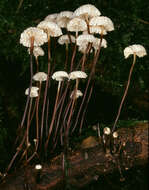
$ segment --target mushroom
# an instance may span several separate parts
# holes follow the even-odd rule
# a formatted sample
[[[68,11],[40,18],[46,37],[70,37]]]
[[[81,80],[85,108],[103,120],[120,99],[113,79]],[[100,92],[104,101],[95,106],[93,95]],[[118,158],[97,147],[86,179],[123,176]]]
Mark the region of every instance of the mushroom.
[[[36,175],[35,178],[37,184],[38,182],[39,184],[41,175],[42,165],[40,164],[36,164],[35,167],[36,172],[35,175]]]
[[[75,10],[73,15],[75,16],[73,17],[79,17],[85,20],[86,21],[88,33],[90,33],[90,31],[89,22],[92,17],[99,16],[101,15],[100,11],[93,5],[89,4],[86,4],[81,6]]]
[[[78,36],[78,32],[81,31],[86,31],[87,29],[87,25],[85,21],[83,19],[79,18],[74,18],[68,22],[67,26],[67,30],[72,32],[76,32],[76,38]]]
[[[57,20],[58,13],[54,13],[52,14],[48,14],[50,15],[46,16],[44,20],[46,21],[55,22],[56,24],[56,18]]]
[[[117,122],[119,118],[121,112],[122,106],[124,102],[125,98],[127,94],[130,82],[133,69],[136,62],[136,56],[141,57],[145,56],[146,54],[147,56],[147,53],[145,49],[142,45],[135,44],[130,46],[129,46],[124,49],[124,54],[125,58],[128,58],[130,54],[131,55],[132,53],[133,57],[133,62],[131,67],[130,70],[128,78],[128,81],[123,95],[118,111],[114,124],[112,130],[113,131],[115,130]]]
[[[37,68],[37,73],[39,69],[38,60],[39,55],[40,56],[44,56],[44,52],[42,48],[37,46],[38,47],[34,47],[33,52],[34,57],[35,56]],[[30,55],[30,49],[29,47],[28,52]]]
[[[147,55],[145,48],[141,45],[135,44],[130,46],[129,46],[124,49],[124,54],[125,58],[128,58],[130,56],[128,55],[135,54],[139,57],[143,57],[143,56]]]
[[[87,78],[87,74],[85,72],[81,71],[74,71],[70,73],[69,76],[69,80],[76,80],[80,78],[83,78],[81,79],[86,78]]]
[[[103,137],[102,137],[103,139],[103,143],[104,149],[107,155],[108,156],[110,152],[110,139],[111,129],[109,127],[105,127],[103,130]]]
[[[52,118],[49,129],[47,141],[46,139],[45,149],[46,147],[47,149],[49,140],[53,127],[53,126],[55,119],[56,113],[58,102],[59,94],[61,83],[65,78],[68,78],[68,76],[67,72],[63,71],[58,71],[54,73],[53,72],[52,79],[58,81],[58,84],[56,98],[54,108]]]
[[[20,39],[20,43],[26,47],[30,47],[31,50],[33,50],[33,47],[36,46],[40,46],[47,42],[47,34],[42,30],[38,28],[34,27],[30,27],[28,28],[21,33]]]
[[[93,45],[92,45],[95,51],[95,54],[99,48],[99,46],[101,39],[99,38],[95,38],[95,41],[93,43]],[[103,40],[102,38],[101,47],[107,48],[107,42],[104,38]]]
[[[83,5],[76,9],[73,14],[75,18],[76,17],[81,17],[87,20],[89,20],[89,18],[91,18],[95,16],[100,16],[101,14],[99,10],[93,5],[89,4],[84,4],[86,5]]]
[[[99,29],[99,34],[103,35],[108,34],[105,32],[112,31],[114,30],[114,26],[112,20],[110,18],[103,16],[95,16],[97,17],[93,17],[90,21],[89,23],[90,27],[96,27],[96,31],[98,27]]]
[[[71,38],[71,42],[74,43],[75,43],[75,37],[72,35],[71,34],[69,39],[68,35],[63,35],[59,37],[58,42],[58,43],[62,45],[65,44],[67,47],[70,42],[70,38]]]
[[[32,86],[31,88],[27,88],[25,91],[25,95],[29,95],[31,97],[29,98],[38,97],[38,92],[39,88],[37,87]]]
[[[79,35],[76,40],[76,44],[80,47],[79,50],[83,52],[83,57],[81,70],[84,71],[84,67],[86,56],[88,49],[90,49],[93,43],[95,43],[95,37],[93,35],[89,34],[81,34],[83,35]]]
[[[43,30],[47,33],[48,39],[48,62],[50,59],[50,37],[57,37],[63,34],[62,33],[62,32],[60,28],[56,23],[49,21],[43,20],[45,21],[41,21],[37,26],[39,28]]]
[[[74,90],[73,90],[70,96],[70,98],[74,98],[73,97],[76,99],[84,95],[83,94],[80,90],[78,90],[76,92],[76,94]],[[74,93],[75,93],[75,94],[74,95]]]
[[[41,83],[42,81],[46,81],[47,79],[47,74],[43,72],[39,72],[37,73],[33,76],[33,80],[38,81]]]
[[[36,103],[36,137],[37,141],[36,146],[36,151],[37,151],[39,140],[39,123],[38,114],[39,110],[38,112],[39,108],[39,103],[41,90],[42,82],[47,80],[47,74],[43,72],[39,72],[37,73],[33,76],[33,80],[38,81],[39,81],[39,93]]]
[[[45,21],[41,21],[37,26],[38,28],[43,29],[47,34],[49,38],[49,36],[53,37],[57,37],[63,34],[62,33],[62,32],[60,28],[56,23],[49,21],[43,20]]]
[[[64,70],[68,69],[67,68],[68,56],[68,44],[71,43],[75,43],[75,37],[73,35],[67,34],[69,35],[63,35],[59,37],[58,42],[58,43],[62,45],[65,44],[66,49],[65,47],[66,52],[66,56]]]
[[[57,17],[57,22],[58,26],[62,28],[66,28],[68,23],[72,18],[73,12],[71,11],[63,11],[59,13]]]

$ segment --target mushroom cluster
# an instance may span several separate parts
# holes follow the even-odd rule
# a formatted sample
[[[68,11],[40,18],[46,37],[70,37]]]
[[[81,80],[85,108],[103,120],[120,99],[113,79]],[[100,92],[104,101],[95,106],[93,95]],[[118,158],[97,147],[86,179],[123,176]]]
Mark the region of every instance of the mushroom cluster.
[[[8,171],[18,155],[21,154],[20,159],[24,158],[27,163],[37,156],[39,158],[44,151],[45,155],[42,157],[46,157],[51,150],[49,147],[49,142],[51,142],[53,150],[59,141],[62,147],[64,147],[63,166],[65,166],[66,157],[69,145],[69,135],[71,131],[72,134],[78,125],[80,134],[83,125],[86,112],[90,98],[91,98],[95,80],[96,66],[99,61],[99,57],[101,48],[107,48],[107,41],[104,39],[109,32],[114,31],[114,24],[110,18],[102,15],[98,8],[91,4],[85,4],[76,9],[74,12],[66,10],[59,13],[54,13],[47,16],[35,27],[29,27],[22,32],[20,36],[20,43],[27,48],[30,56],[30,84],[24,93],[27,95],[27,99],[25,108],[21,123],[20,128],[24,128],[25,134],[15,155],[10,163],[7,171]],[[133,63],[130,69],[128,80],[112,130],[106,126],[103,131],[103,144],[107,146],[105,151],[109,153],[109,137],[114,139],[114,144],[119,135],[115,131],[116,125],[119,118],[123,103],[128,90],[133,69],[136,62],[136,57],[142,57],[147,54],[145,48],[141,45],[135,44],[124,48],[124,57],[127,58],[131,55],[133,55]],[[47,55],[47,63],[39,64],[38,57],[42,56]],[[57,51],[60,51],[61,45],[65,45],[65,55],[57,56]],[[43,167],[36,164],[35,169],[39,170]],[[81,85],[85,85],[84,91],[81,89]],[[56,96],[52,94],[55,89],[56,91]],[[35,57],[36,67],[33,66]],[[81,101],[77,100],[80,96]],[[32,127],[33,124],[37,127]],[[32,137],[34,140],[30,141]],[[54,103],[50,101],[55,101]]]

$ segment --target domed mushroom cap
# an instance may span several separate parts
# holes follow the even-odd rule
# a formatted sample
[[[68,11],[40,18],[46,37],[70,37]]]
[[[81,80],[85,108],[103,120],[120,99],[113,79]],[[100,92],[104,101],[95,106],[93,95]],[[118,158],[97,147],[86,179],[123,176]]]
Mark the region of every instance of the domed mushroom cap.
[[[85,21],[83,19],[79,18],[73,18],[72,21],[71,19],[67,25],[67,30],[72,32],[76,32],[83,31],[87,30],[87,25]]]
[[[72,19],[73,12],[71,11],[63,11],[59,13],[57,17],[57,22],[58,26],[62,28],[66,28],[68,23],[70,20],[71,19]]]
[[[59,37],[58,42],[58,43],[62,45],[65,44],[69,44],[70,43],[70,39],[69,39],[68,35],[63,35]],[[72,43],[75,43],[75,37],[72,35],[70,35],[70,36]]]
[[[36,26],[41,29],[42,29],[46,32],[48,32],[50,36],[54,37],[58,37],[58,36],[62,35],[62,33],[61,29],[56,23],[48,21],[42,21]]]
[[[62,81],[65,79],[63,78],[68,78],[68,76],[67,72],[63,71],[56,71],[58,72],[54,72],[52,76],[52,79],[58,81]]]
[[[74,91],[76,90],[73,90],[70,96],[70,98],[74,98],[74,94],[75,95],[75,99],[79,98],[79,97],[83,96],[83,94],[80,90]]]
[[[134,45],[129,46],[124,49],[124,54],[125,58],[128,58],[130,56],[128,55],[135,54],[139,57],[143,57],[143,56],[147,55],[147,53],[144,47],[141,45],[134,44]]]
[[[42,48],[40,47],[34,47],[33,51],[33,55],[36,57],[40,56],[44,56],[44,52]],[[29,47],[28,52],[30,55],[30,49]]]
[[[36,171],[37,170],[41,170],[42,169],[42,165],[38,164],[36,165],[35,166]]]
[[[95,37],[93,35],[89,34],[82,34],[78,36],[76,40],[77,45],[80,46],[85,45],[89,43],[94,43],[95,41]]]
[[[74,80],[80,78],[87,78],[87,74],[85,72],[81,71],[74,71],[70,73],[69,76],[69,80]]]
[[[118,138],[118,132],[114,131],[116,132],[113,132],[112,136],[113,134],[113,138]]]
[[[113,31],[114,30],[114,26],[112,20],[110,18],[103,16],[97,16],[95,17],[94,17],[90,20],[89,25],[91,26],[95,26],[102,27],[104,30],[109,31]]]
[[[109,135],[110,135],[111,131],[109,127],[105,127],[103,130],[104,134]]]
[[[73,17],[79,17],[77,16],[81,17],[86,18],[87,15],[88,18],[101,15],[100,11],[93,5],[89,4],[86,4],[81,6],[75,10],[73,15],[75,16]]]
[[[31,87],[30,92],[30,96],[31,98],[36,97],[38,97],[38,92],[39,88],[37,87]],[[28,87],[25,91],[25,95],[29,95],[29,89]]]
[[[95,40],[93,44],[94,45],[92,45],[95,50],[98,50],[100,42],[101,39],[97,38],[95,38]],[[104,38],[103,40],[102,38],[101,47],[107,48],[107,42]]]
[[[51,14],[47,16],[46,16],[44,20],[46,21],[55,22],[56,24],[56,18],[57,20],[58,13],[53,13],[55,14]]]
[[[30,47],[31,45],[30,41],[31,37],[34,37],[34,46],[40,46],[47,42],[47,34],[42,30],[38,28],[34,27],[30,27],[28,28],[21,33],[20,40],[20,44],[24,45],[26,47]]]
[[[43,82],[41,81],[46,81],[47,79],[47,74],[43,72],[39,72],[37,73],[33,76],[33,80]]]

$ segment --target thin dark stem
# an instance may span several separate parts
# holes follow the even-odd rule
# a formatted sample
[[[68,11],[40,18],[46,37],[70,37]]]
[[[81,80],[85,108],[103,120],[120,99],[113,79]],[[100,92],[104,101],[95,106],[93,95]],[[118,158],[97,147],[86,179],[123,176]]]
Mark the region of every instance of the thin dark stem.
[[[73,51],[71,62],[70,71],[71,73],[73,69],[74,60],[76,53],[77,46],[75,42],[75,45]]]
[[[64,70],[67,70],[68,58],[68,44],[66,44],[66,49],[65,47],[66,55],[65,61]]]
[[[82,128],[84,120],[85,115],[88,105],[89,102],[92,94],[93,88],[94,85],[91,86],[91,87],[87,101],[85,105],[85,107],[82,115],[80,127],[79,131],[81,135],[82,129]]]
[[[29,93],[27,99],[25,108],[23,116],[21,123],[20,129],[21,128],[23,127],[26,116],[29,103],[30,97],[30,92],[32,85],[33,70],[33,55],[34,41],[34,37],[31,37],[30,41],[31,45],[30,50],[30,80]]]
[[[37,152],[39,141],[39,120],[38,116],[39,112],[39,103],[41,91],[42,82],[40,82],[39,85],[39,91],[37,99],[36,108],[36,139],[37,141],[36,146],[36,150]]]
[[[45,145],[45,149],[47,149],[50,137],[53,127],[55,119],[57,107],[58,102],[59,94],[60,89],[61,81],[59,81],[57,92],[55,103],[54,109],[52,117],[52,121],[51,121],[48,133],[48,137]]]
[[[39,70],[39,65],[38,61],[38,57],[39,56],[35,57],[36,61],[36,71],[38,74]]]
[[[95,69],[98,58],[100,53],[101,47],[103,37],[101,34],[101,37],[98,50],[95,56],[94,57],[92,68],[91,72],[90,73],[89,78],[87,82],[86,88],[84,94],[80,107],[80,108],[77,115],[75,124],[74,125],[73,132],[76,127],[78,123],[79,117],[83,107],[84,103],[86,97],[90,82],[95,72]]]
[[[22,147],[24,143],[26,138],[27,132],[25,132],[25,136],[24,134],[22,141],[17,149],[17,151],[10,162],[7,168],[6,173],[9,171],[12,165],[19,153],[22,149]]]
[[[134,54],[133,61],[133,63],[130,69],[129,76],[128,77],[128,81],[125,89],[124,94],[121,101],[118,111],[114,124],[112,130],[112,132],[115,131],[116,125],[117,123],[121,112],[122,106],[124,102],[125,98],[127,94],[130,83],[132,73],[134,66],[136,62],[136,54]]]
[[[86,60],[89,53],[90,53],[92,46],[92,45],[93,44],[89,43],[85,51],[85,60],[84,57],[84,53],[80,60],[76,68],[74,69],[77,70],[78,70],[80,65],[81,65],[81,63],[84,64]],[[84,63],[83,63],[83,62],[84,62]]]
[[[68,139],[69,133],[70,124],[73,112],[75,102],[76,98],[77,89],[78,89],[79,80],[77,78],[76,80],[76,84],[74,92],[72,99],[72,105],[71,103],[70,113],[68,118],[66,131],[65,134],[65,138]],[[68,141],[67,139],[67,143],[70,143]]]
[[[28,114],[27,125],[27,130],[26,128],[27,132],[26,145],[27,147],[29,144],[29,136],[30,122],[30,117],[32,105],[33,98],[30,98],[30,102]]]
[[[50,68],[50,56],[51,58],[50,51],[50,37],[48,34],[48,70],[46,84],[44,95],[43,105],[42,110],[41,125],[40,138],[41,146],[42,144],[43,130],[44,123],[44,119],[45,109],[47,97],[48,88],[49,84],[48,86],[49,82]]]
[[[59,125],[62,112],[65,100],[66,96],[68,90],[69,82],[68,82],[64,92],[61,98],[61,100],[60,100],[58,105],[57,106],[57,110],[60,105],[60,108],[57,121],[56,126],[55,134],[54,137],[54,141],[55,141],[58,129]],[[63,129],[63,124],[60,129],[61,132]],[[65,115],[63,120],[64,122],[65,120]],[[65,114],[65,111],[64,112]]]

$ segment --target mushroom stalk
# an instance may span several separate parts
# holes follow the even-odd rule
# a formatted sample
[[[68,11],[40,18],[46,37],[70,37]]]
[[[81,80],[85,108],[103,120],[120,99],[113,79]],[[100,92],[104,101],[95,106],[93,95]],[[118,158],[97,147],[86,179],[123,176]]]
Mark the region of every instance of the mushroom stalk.
[[[44,95],[43,105],[42,110],[41,125],[41,129],[40,133],[41,131],[40,138],[41,143],[42,142],[43,130],[44,121],[45,107],[46,105],[47,95],[49,83],[50,68],[50,57],[51,59],[50,50],[50,38],[49,33],[47,33],[48,35],[48,70],[46,83]]]
[[[57,93],[55,103],[54,109],[52,117],[52,120],[49,128],[48,137],[45,145],[45,149],[47,149],[48,145],[48,144],[50,137],[53,127],[55,119],[57,107],[58,102],[59,94],[61,83],[61,81],[59,81],[58,84]]]
[[[84,102],[86,97],[90,82],[95,72],[95,69],[98,58],[100,53],[101,47],[103,36],[101,33],[101,37],[98,50],[95,56],[94,57],[92,68],[91,72],[90,73],[89,77],[85,90],[83,98],[81,103],[80,108],[77,115],[75,124],[74,125],[73,131],[74,131],[78,123],[79,117],[83,107]],[[87,101],[88,103],[91,96],[91,93],[90,96],[89,96]],[[81,133],[81,128],[80,131]],[[91,89],[90,90],[91,92]]]
[[[31,46],[30,44],[30,82],[29,93],[27,99],[25,108],[23,116],[21,123],[21,126],[20,127],[22,128],[24,124],[25,119],[27,111],[30,98],[30,91],[32,86],[32,82],[33,70],[33,65],[32,67],[33,63],[32,64],[33,60],[31,59],[33,59],[33,55],[34,41],[34,37],[31,37],[30,42]]]
[[[67,42],[65,50],[66,52],[66,56],[65,61],[64,70],[67,70],[68,58],[68,44]]]
[[[36,71],[38,74],[39,70],[39,65],[38,60],[38,56],[35,57],[36,61]]]
[[[30,122],[30,118],[32,105],[33,98],[30,98],[30,104],[28,113],[27,126],[27,130],[26,128],[27,133],[26,140],[26,144],[28,147],[29,141],[29,136]]]
[[[36,107],[36,137],[37,141],[36,146],[36,150],[37,152],[39,141],[39,120],[38,116],[39,112],[39,103],[41,91],[42,82],[40,82],[39,85],[39,93],[37,98]]]
[[[72,116],[74,106],[76,98],[76,93],[78,89],[79,79],[76,79],[76,84],[74,93],[71,107],[70,113],[67,124],[66,135],[68,137],[70,125],[70,123]]]
[[[133,59],[133,63],[130,69],[129,76],[128,77],[128,81],[125,89],[124,94],[121,101],[118,111],[114,124],[112,130],[112,132],[115,130],[116,126],[117,123],[121,112],[122,106],[124,102],[125,98],[127,94],[130,83],[132,73],[134,66],[136,62],[136,54],[134,53]]]
[[[77,44],[75,42],[75,45],[73,49],[73,52],[71,61],[70,72],[72,72],[73,68],[74,60],[76,53],[77,48]]]

